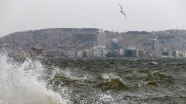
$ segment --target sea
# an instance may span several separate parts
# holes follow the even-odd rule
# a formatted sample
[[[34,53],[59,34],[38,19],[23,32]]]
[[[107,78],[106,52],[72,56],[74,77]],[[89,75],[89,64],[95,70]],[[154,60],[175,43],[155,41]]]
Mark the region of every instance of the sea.
[[[0,104],[186,104],[186,59],[182,58],[153,59],[121,58],[109,58],[75,59],[55,59],[39,60],[31,59],[27,58],[21,61],[17,61],[5,55],[0,55]]]

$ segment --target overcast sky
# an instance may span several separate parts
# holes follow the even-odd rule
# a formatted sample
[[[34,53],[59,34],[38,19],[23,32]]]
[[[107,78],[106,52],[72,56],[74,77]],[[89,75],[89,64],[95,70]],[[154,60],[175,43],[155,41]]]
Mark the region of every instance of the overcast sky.
[[[99,28],[105,30],[122,32],[131,31],[155,31],[173,29],[186,29],[186,0],[0,0],[0,36],[8,35],[10,33],[18,31],[33,30],[37,29],[56,28]],[[120,12],[120,8],[118,4],[119,2],[123,6],[123,10],[127,16],[127,20]]]

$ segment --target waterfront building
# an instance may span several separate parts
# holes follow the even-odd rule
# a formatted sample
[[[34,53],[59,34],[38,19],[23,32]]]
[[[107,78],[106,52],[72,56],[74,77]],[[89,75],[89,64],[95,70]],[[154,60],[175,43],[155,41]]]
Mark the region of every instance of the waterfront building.
[[[178,57],[186,57],[186,51],[178,51]]]
[[[152,53],[153,57],[157,57],[159,53],[158,44],[158,40],[157,39],[153,39],[152,44]]]
[[[152,51],[150,50],[148,50],[144,52],[144,57],[150,58],[154,55],[152,55]]]
[[[12,50],[11,53],[8,54],[8,56],[16,58],[25,58],[25,55],[23,50]]]
[[[186,57],[186,51],[183,51],[183,57]]]
[[[158,55],[158,54],[157,50],[152,50],[151,54],[152,52],[152,57],[157,57]]]
[[[68,57],[71,58],[75,58],[76,56],[76,51],[74,50],[69,50],[68,53]]]
[[[152,50],[158,50],[158,40],[157,39],[153,39],[152,44]]]
[[[75,56],[79,58],[82,57],[83,57],[83,51],[76,51],[75,54]]]
[[[173,57],[178,57],[178,51],[175,50],[173,51],[172,52]]]
[[[93,57],[106,57],[106,56],[108,53],[105,47],[97,46],[96,46],[92,48],[92,51],[93,55],[92,53]]]
[[[84,50],[83,53],[83,57],[92,57],[92,50]]]
[[[126,48],[124,54],[125,57],[137,57],[138,56],[138,52],[136,47],[134,46],[130,46]]]
[[[96,45],[98,46],[105,47],[106,38],[106,34],[103,30],[99,30],[98,34],[96,36]]]
[[[144,57],[144,50],[143,49],[139,49],[138,52],[138,57]]]
[[[120,56],[124,56],[124,50],[123,49],[119,49],[119,54]]]
[[[162,51],[161,53],[162,57],[171,57],[172,56],[171,51]]]
[[[61,58],[63,55],[63,51],[59,50],[50,50],[46,51],[46,56],[49,58]]]
[[[118,40],[115,38],[111,40],[111,47],[112,51],[114,51],[118,50]]]

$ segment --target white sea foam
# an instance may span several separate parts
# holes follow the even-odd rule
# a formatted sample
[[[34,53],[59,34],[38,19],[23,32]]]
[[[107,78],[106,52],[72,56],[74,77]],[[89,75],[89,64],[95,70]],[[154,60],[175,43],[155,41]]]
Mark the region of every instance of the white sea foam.
[[[103,74],[102,75],[102,79],[108,80],[116,78],[117,79],[121,79],[119,80],[123,81],[121,77],[116,75],[117,74],[111,73],[105,73]]]
[[[55,67],[55,69],[52,74],[52,75],[54,79],[55,75],[59,75],[58,74],[67,78],[69,78],[73,80],[77,80],[82,81],[86,80],[90,77],[92,76],[85,74],[84,74],[80,76],[78,76],[76,72],[74,72],[70,69],[69,68],[63,69],[61,69],[57,67]]]
[[[4,55],[0,55],[0,104],[65,104],[69,101],[67,99],[63,99],[60,95],[52,90],[46,88],[46,84],[47,84],[43,79],[42,81],[43,72],[45,69],[41,63],[36,61],[32,61],[29,59],[27,59],[24,63],[20,64],[11,61],[11,59]]]
[[[99,94],[100,98],[101,99],[99,100],[104,102],[104,104],[106,103],[107,104],[107,103],[110,104],[117,104],[114,100],[114,99],[111,94],[109,90],[107,93],[103,94]]]
[[[102,78],[107,80],[115,77],[116,76],[112,73],[104,73],[103,75],[102,73]]]

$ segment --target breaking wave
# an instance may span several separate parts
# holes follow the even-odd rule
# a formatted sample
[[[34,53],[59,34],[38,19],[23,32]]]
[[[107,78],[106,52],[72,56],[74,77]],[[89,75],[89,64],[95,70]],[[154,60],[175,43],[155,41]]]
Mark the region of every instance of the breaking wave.
[[[60,94],[56,92],[49,88],[47,88],[47,81],[44,80],[45,73],[44,75],[44,73],[45,69],[42,64],[38,61],[33,61],[29,59],[27,59],[22,63],[18,63],[9,58],[5,55],[0,55],[0,100],[0,104],[65,104],[70,101],[67,99],[62,98]]]

